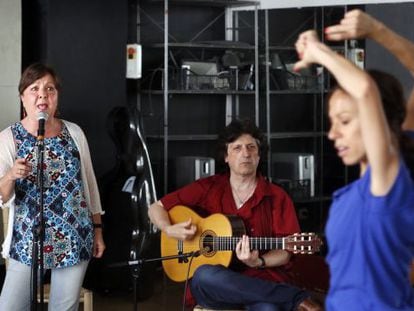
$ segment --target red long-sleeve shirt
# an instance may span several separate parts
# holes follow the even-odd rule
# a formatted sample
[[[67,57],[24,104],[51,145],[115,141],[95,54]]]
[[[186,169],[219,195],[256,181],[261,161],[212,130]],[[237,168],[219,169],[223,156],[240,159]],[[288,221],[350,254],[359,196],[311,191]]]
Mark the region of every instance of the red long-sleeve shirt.
[[[238,210],[236,206],[233,197],[228,174],[221,174],[198,180],[182,188],[163,197],[161,201],[166,209],[168,210],[177,205],[183,205],[191,208],[204,217],[214,213],[221,213],[227,215],[237,215],[243,220],[246,228],[246,234],[249,236],[264,237],[280,237],[300,232],[300,229],[292,201],[283,189],[271,183],[261,176],[258,177],[257,186],[253,194],[247,202]],[[242,265],[242,269],[241,273],[248,275],[278,282],[288,282],[290,279],[287,271],[289,265],[274,268],[262,269],[257,269]]]

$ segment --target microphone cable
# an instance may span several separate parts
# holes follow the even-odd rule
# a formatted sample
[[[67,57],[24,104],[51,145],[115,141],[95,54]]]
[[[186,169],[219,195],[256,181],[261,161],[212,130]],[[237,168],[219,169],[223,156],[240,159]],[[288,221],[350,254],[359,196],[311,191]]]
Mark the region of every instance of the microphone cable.
[[[187,273],[184,288],[183,302],[182,305],[182,311],[185,311],[186,303],[186,298],[189,282],[189,276],[190,270],[192,263],[193,259],[199,255],[197,252],[193,252],[191,255],[187,271]]]

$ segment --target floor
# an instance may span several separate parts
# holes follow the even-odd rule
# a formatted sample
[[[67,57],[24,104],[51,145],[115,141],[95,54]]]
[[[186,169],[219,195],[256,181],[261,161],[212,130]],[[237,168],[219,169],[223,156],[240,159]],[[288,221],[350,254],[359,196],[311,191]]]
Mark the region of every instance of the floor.
[[[182,310],[182,299],[184,292],[184,283],[176,283],[168,279],[161,270],[155,272],[154,293],[147,299],[139,301],[135,307],[133,291],[127,292],[113,292],[105,294],[94,292],[93,299],[94,311],[145,311],[178,311]],[[4,265],[0,265],[0,288],[3,281],[5,272]],[[83,305],[80,303],[79,311],[83,311]]]
[[[184,287],[185,283],[176,283],[167,278],[160,265],[146,275],[150,275],[149,281],[154,280],[152,292],[147,299],[140,299],[136,306],[134,303],[133,289],[120,289],[119,284],[125,285],[125,282],[116,283],[116,278],[111,278],[109,283],[102,283],[100,276],[105,275],[109,279],[110,272],[106,270],[93,279],[95,280],[99,279],[98,284],[110,284],[114,289],[103,292],[94,292],[93,297],[94,311],[160,311],[179,311],[183,310],[182,303],[182,299],[184,295]],[[328,275],[327,267],[322,257],[309,255],[297,255],[295,258],[296,265],[294,265],[292,271],[295,279],[300,286],[309,288],[318,289],[318,294],[327,291]],[[0,265],[0,285],[2,284],[5,272],[4,265]],[[147,289],[152,287],[145,287],[145,281],[140,282],[141,289]],[[122,276],[121,270],[116,270],[115,275]],[[83,311],[83,306],[81,303],[79,311]],[[323,295],[320,296],[320,301],[323,302]],[[127,277],[129,277],[129,269]]]
[[[169,280],[166,277],[162,276],[157,278],[158,280],[156,283],[154,293],[151,297],[143,301],[138,302],[137,306],[134,305],[133,293],[123,293],[103,295],[104,294],[94,293],[94,311],[118,311],[122,310],[143,311],[178,311],[182,310],[182,299],[184,291],[184,283],[175,283]],[[80,308],[79,310],[81,311],[84,309]]]

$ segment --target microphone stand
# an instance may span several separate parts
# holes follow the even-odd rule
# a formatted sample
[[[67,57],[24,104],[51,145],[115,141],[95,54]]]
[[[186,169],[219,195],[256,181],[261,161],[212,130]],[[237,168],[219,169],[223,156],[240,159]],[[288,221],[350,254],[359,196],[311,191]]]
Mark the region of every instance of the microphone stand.
[[[43,197],[44,191],[43,178],[44,148],[44,132],[42,133],[38,129],[37,146],[37,184],[39,191],[39,203],[37,206],[34,217],[34,222],[32,230],[33,235],[32,254],[32,276],[31,280],[32,284],[31,311],[44,310],[44,265],[43,267],[44,259],[43,247],[45,231],[43,209]],[[37,298],[38,290],[38,285],[40,288],[40,300],[39,304],[40,308],[38,310],[38,302]],[[38,272],[40,277],[38,283]]]
[[[134,294],[134,300],[133,311],[138,311],[138,304],[137,285],[140,275],[140,271],[145,263],[150,262],[161,261],[166,260],[177,259],[181,261],[187,262],[189,257],[196,257],[200,255],[200,251],[194,251],[196,252],[191,252],[174,255],[155,258],[141,259],[125,262],[116,263],[108,265],[108,267],[113,268],[118,267],[131,266],[133,270],[132,274],[134,281],[133,288]]]

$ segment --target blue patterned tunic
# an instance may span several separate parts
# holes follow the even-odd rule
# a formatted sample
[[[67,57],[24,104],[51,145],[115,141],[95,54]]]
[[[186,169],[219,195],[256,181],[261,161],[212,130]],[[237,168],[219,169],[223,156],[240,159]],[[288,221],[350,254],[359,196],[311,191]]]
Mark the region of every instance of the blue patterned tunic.
[[[91,215],[85,200],[81,176],[81,166],[79,152],[66,126],[62,123],[62,131],[58,136],[44,139],[44,164],[43,168],[44,180],[44,216],[45,226],[44,255],[44,268],[58,268],[76,265],[82,260],[89,260],[92,254],[93,232]],[[12,240],[10,252],[10,257],[27,265],[31,265],[32,242],[33,238],[32,230],[34,218],[38,223],[38,219],[35,215],[39,200],[39,191],[36,183],[37,179],[37,153],[36,138],[26,131],[19,121],[11,127],[17,150],[17,158],[25,158],[32,166],[32,170],[26,178],[16,180],[15,191],[16,196],[15,201],[16,206]]]

